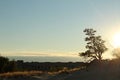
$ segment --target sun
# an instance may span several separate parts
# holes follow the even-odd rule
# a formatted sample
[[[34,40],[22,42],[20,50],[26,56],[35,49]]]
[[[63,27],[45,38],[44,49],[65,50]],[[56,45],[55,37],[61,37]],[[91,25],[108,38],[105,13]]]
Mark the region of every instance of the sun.
[[[115,48],[119,48],[120,46],[120,33],[118,33],[114,35],[113,40],[113,45]]]

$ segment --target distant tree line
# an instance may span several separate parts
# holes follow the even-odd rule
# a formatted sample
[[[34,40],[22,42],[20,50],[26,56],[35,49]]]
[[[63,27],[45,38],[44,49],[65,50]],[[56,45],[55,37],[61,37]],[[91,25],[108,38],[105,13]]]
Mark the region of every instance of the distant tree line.
[[[35,70],[46,72],[46,71],[50,72],[54,71],[52,72],[62,70],[66,67],[67,69],[71,69],[81,67],[85,67],[86,65],[86,63],[82,62],[25,62],[22,60],[17,60],[16,63],[17,63],[17,67],[19,71],[29,71],[33,70],[37,71]]]
[[[6,57],[0,56],[0,73],[12,72],[19,71],[30,71],[34,70],[37,71],[35,70],[42,71],[50,71],[51,72],[63,70],[65,68],[69,69],[78,68],[82,68],[86,66],[86,63],[82,62],[25,62],[22,60],[16,60],[18,61],[11,60],[13,61],[10,60]]]

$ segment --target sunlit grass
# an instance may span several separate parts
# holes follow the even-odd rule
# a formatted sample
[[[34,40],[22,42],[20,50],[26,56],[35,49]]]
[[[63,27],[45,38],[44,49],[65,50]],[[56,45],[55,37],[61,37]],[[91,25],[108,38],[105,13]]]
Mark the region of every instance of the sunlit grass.
[[[84,67],[80,67],[69,69],[66,67],[65,67],[61,70],[54,72],[49,72],[47,73],[53,75],[56,74],[68,74],[82,69],[83,69],[87,68],[83,66]]]
[[[49,72],[37,71],[23,71],[13,72],[9,72],[0,74],[0,77],[18,77],[31,76],[40,76],[46,74],[51,75],[64,74],[68,74],[73,72],[76,71],[83,69],[85,68],[83,67],[81,67],[69,69],[66,67],[64,67],[64,68],[58,71]]]
[[[44,73],[41,71],[24,71],[22,72],[9,72],[0,74],[0,77],[12,77],[25,76],[29,76],[40,75]]]

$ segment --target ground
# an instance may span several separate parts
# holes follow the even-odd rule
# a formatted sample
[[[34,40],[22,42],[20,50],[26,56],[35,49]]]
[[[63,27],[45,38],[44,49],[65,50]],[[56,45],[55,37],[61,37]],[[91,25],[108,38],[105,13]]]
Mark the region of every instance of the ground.
[[[112,61],[110,62],[104,61],[103,63],[99,63],[95,62],[89,65],[90,66],[86,69],[76,71],[69,73],[53,74],[55,75],[51,74],[46,74],[48,73],[39,76],[35,76],[23,77],[12,78],[4,79],[2,80],[120,80],[120,73],[119,75],[120,71],[120,63],[116,61]]]

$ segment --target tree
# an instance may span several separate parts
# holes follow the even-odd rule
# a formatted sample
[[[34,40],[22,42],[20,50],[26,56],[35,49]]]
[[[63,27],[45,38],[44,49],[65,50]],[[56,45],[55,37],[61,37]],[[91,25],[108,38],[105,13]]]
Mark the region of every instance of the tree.
[[[103,40],[102,40],[101,36],[97,36],[95,35],[96,31],[97,30],[90,29],[85,29],[84,31],[86,36],[87,34],[87,37],[85,39],[86,43],[87,41],[86,48],[87,50],[85,52],[79,53],[79,55],[85,57],[89,57],[93,59],[96,59],[100,61],[102,60],[102,55],[107,49],[105,45],[105,41]]]
[[[17,68],[16,62],[14,60],[12,61],[8,61],[10,60],[6,57],[0,56],[0,73],[7,72],[11,72],[16,70]]]
[[[15,61],[13,60],[11,61],[9,61],[8,64],[6,64],[3,68],[4,72],[12,72],[17,70],[17,66]]]
[[[9,59],[5,57],[0,56],[0,72],[1,72],[5,71],[3,69],[3,67],[9,63]]]

